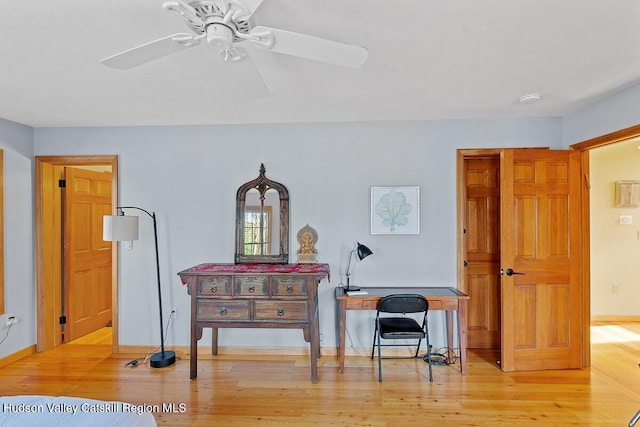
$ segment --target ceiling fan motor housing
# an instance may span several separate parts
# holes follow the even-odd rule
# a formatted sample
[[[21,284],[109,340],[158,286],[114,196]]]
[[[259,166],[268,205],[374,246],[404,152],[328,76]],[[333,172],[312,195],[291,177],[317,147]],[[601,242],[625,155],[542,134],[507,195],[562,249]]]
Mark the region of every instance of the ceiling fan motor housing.
[[[208,25],[206,30],[208,43],[222,50],[226,50],[231,48],[233,42],[234,36],[234,31],[229,27],[223,24],[219,23],[213,23]]]

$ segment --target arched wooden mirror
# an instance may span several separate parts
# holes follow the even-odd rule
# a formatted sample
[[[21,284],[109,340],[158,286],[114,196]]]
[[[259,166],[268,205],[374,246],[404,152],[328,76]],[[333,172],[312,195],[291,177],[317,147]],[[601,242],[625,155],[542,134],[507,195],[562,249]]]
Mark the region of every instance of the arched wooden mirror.
[[[288,190],[284,185],[266,178],[264,165],[262,164],[257,178],[244,184],[238,189],[236,197],[236,244],[235,263],[288,263],[289,231],[289,199]]]

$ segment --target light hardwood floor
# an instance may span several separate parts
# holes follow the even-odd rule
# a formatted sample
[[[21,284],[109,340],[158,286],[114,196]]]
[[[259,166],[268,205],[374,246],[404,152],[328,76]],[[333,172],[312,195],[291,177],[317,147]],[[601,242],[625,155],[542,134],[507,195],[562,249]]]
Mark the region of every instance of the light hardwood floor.
[[[141,405],[184,404],[185,413],[154,412],[158,425],[175,426],[409,426],[431,424],[450,426],[526,426],[531,425],[562,426],[625,426],[640,407],[640,323],[596,324],[592,327],[592,367],[580,370],[503,373],[496,365],[497,353],[492,351],[469,351],[467,376],[460,376],[458,365],[434,366],[434,382],[429,384],[425,362],[409,360],[383,362],[384,383],[377,382],[377,365],[367,357],[347,357],[344,375],[337,372],[338,357],[324,356],[320,359],[319,382],[313,385],[309,379],[308,356],[263,356],[259,354],[207,357],[199,360],[198,380],[189,381],[189,361],[184,359],[167,368],[154,369],[146,365],[125,368],[126,362],[141,355],[111,355],[111,346],[101,337],[91,338],[60,346],[51,351],[32,355],[0,369],[0,395],[38,394],[75,396],[95,399],[125,401]]]

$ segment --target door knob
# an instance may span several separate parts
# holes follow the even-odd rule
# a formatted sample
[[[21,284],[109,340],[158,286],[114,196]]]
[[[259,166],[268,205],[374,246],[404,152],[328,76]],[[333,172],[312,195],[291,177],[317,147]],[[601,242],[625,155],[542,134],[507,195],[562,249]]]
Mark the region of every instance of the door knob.
[[[518,275],[525,275],[525,273],[519,272],[515,272],[513,269],[509,268],[505,271],[507,276]]]

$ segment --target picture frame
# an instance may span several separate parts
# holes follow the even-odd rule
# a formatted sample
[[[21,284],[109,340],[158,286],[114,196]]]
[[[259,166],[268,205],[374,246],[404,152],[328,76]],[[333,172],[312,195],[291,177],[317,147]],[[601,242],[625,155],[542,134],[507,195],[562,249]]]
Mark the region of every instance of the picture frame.
[[[634,180],[623,180],[615,182],[615,198],[614,207],[637,207],[640,203],[640,181]]]
[[[394,186],[392,187],[371,187],[371,234],[420,234],[420,191],[419,186]]]

